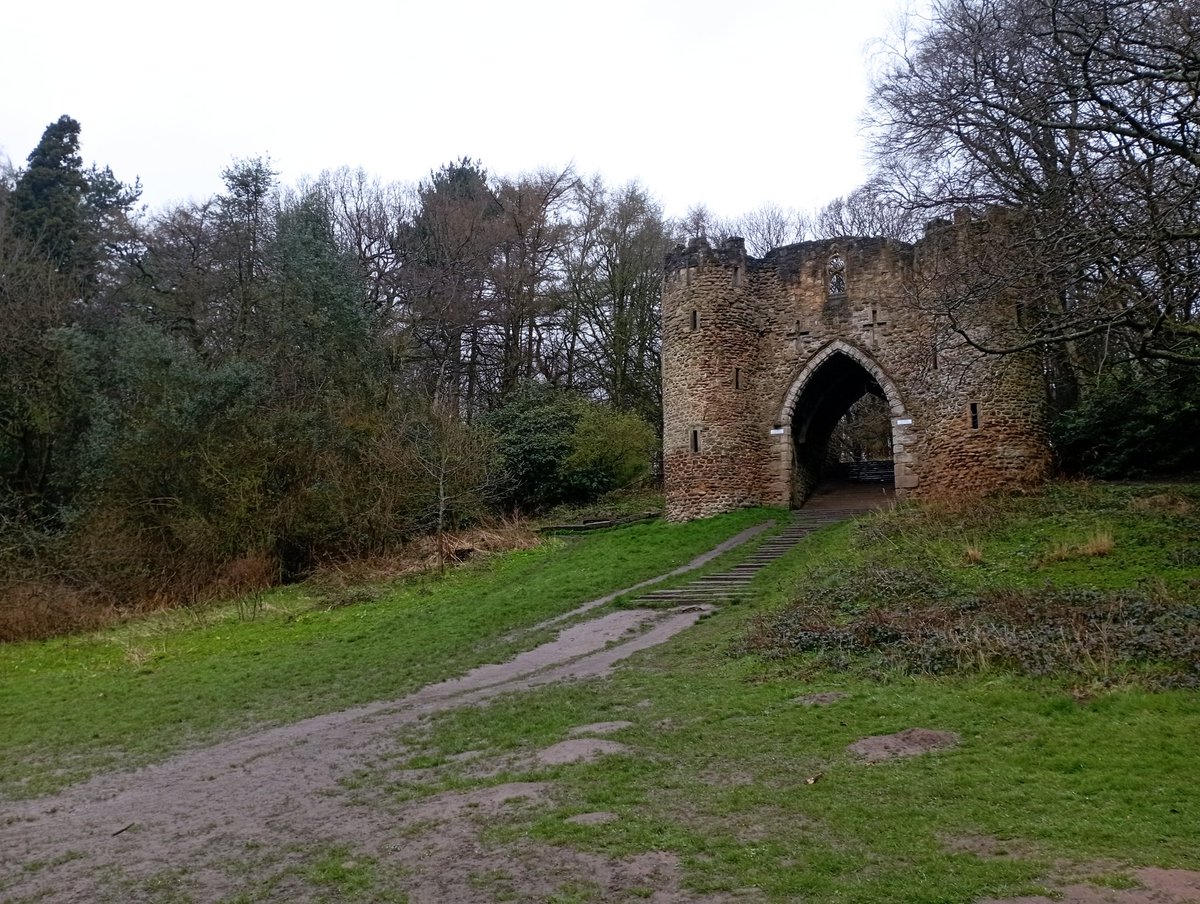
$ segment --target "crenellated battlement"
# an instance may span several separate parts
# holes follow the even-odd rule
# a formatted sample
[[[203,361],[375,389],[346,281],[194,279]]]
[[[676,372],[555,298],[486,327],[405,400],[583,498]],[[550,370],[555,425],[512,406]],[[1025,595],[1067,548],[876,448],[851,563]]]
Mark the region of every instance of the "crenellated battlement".
[[[665,272],[670,276],[689,269],[697,269],[708,266],[722,267],[731,269],[746,264],[747,258],[744,239],[739,237],[730,237],[715,248],[703,237],[692,238],[687,245],[678,245],[666,255]]]

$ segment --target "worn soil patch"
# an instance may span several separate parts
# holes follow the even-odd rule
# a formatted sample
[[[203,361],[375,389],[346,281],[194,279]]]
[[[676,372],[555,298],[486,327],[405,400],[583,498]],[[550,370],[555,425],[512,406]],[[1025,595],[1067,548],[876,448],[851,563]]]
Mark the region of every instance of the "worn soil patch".
[[[486,831],[517,813],[549,804],[553,786],[546,783],[512,783],[488,788],[446,793],[405,805],[394,814],[388,863],[410,872],[404,890],[412,904],[487,904],[499,900],[542,902],[585,889],[595,900],[619,902],[651,901],[660,904],[725,904],[729,897],[697,895],[683,890],[678,859],[673,853],[653,852],[618,858],[537,843],[524,838],[505,844],[489,843],[484,837]],[[617,819],[614,813],[590,813],[567,819],[577,824],[597,825]]]
[[[869,736],[851,744],[846,750],[867,763],[877,763],[896,758],[915,756],[937,750],[956,746],[961,740],[957,733],[920,728],[909,728],[897,733],[887,735]]]
[[[819,692],[802,696],[795,698],[793,702],[804,706],[811,707],[826,706],[849,698],[849,694],[842,692]]]
[[[633,722],[620,720],[620,721],[599,722],[586,725],[578,726],[571,728],[568,733],[573,736],[604,734],[608,734],[623,730],[633,726]]]
[[[942,839],[943,846],[949,851],[971,854],[982,859],[996,859],[1034,856],[1036,854],[1027,843],[1003,840],[989,835],[971,834],[956,836]]]
[[[569,824],[591,826],[608,824],[619,820],[618,814],[603,811],[580,814],[566,818],[564,821]]]
[[[539,765],[548,766],[594,761],[602,756],[629,752],[630,748],[624,744],[606,739],[586,738],[578,738],[563,741],[542,750],[535,755],[535,760]]]
[[[1055,889],[1055,896],[1028,896],[1016,898],[983,900],[978,904],[1198,904],[1200,900],[1200,871],[1163,869],[1150,867],[1136,870],[1132,875],[1139,887],[1118,889],[1081,884],[1074,884]]]
[[[753,772],[739,770],[733,771],[722,769],[707,769],[697,774],[697,778],[705,784],[715,787],[740,787],[754,784],[756,777]]]
[[[539,782],[517,782],[459,792],[449,792],[429,797],[404,807],[400,815],[405,822],[440,821],[460,815],[463,811],[482,812],[493,814],[499,809],[519,802],[523,806],[547,803],[550,799],[551,784]]]

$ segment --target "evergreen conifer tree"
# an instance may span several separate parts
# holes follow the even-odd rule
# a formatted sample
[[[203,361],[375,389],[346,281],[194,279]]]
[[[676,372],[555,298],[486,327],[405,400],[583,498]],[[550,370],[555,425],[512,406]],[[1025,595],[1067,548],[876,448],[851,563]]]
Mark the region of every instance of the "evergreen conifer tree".
[[[46,128],[38,145],[28,157],[28,167],[19,177],[9,200],[11,228],[14,234],[35,246],[63,273],[72,270],[76,263],[76,250],[83,231],[82,206],[88,187],[79,152],[80,124],[66,114]]]

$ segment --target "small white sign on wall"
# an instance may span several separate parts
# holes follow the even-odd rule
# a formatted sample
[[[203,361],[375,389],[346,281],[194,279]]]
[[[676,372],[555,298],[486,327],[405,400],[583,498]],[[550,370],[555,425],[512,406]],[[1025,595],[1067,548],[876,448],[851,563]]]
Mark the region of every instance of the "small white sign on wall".
[[[913,418],[898,418],[894,421],[896,426],[904,426],[913,424]]]
[[[777,435],[783,435],[785,432],[784,428],[778,427],[770,429],[770,435],[776,436]]]

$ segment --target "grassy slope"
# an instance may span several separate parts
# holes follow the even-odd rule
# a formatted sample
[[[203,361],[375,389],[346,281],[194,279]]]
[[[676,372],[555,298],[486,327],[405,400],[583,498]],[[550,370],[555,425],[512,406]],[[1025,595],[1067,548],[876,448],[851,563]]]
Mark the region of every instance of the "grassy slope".
[[[771,513],[758,509],[689,525],[650,523],[573,540],[552,540],[538,549],[504,555],[452,571],[443,580],[433,576],[398,582],[377,601],[328,609],[301,586],[271,593],[259,618],[244,621],[233,608],[196,615],[174,613],[89,635],[0,647],[0,794],[41,794],[101,769],[143,763],[185,746],[258,724],[286,722],[376,699],[394,697],[510,653],[513,648],[497,638],[615,589],[675,567]]]
[[[1078,700],[1074,678],[1030,679],[997,672],[955,677],[891,677],[877,681],[797,657],[766,661],[738,652],[750,623],[793,599],[801,585],[842,580],[885,562],[903,569],[927,569],[960,586],[1165,586],[1186,595],[1200,578],[1200,490],[1175,488],[1197,504],[1190,515],[1134,502],[1162,491],[1132,487],[1058,487],[1040,495],[932,517],[915,511],[823,530],[759,575],[754,594],[599,682],[553,687],[450,713],[408,731],[413,760],[356,776],[353,784],[405,798],[451,788],[539,777],[555,781],[555,808],[518,814],[490,831],[493,839],[524,836],[616,854],[663,849],[680,854],[689,886],[701,891],[756,887],[770,900],[956,902],[1031,890],[1046,873],[1072,869],[1098,883],[1123,885],[1130,865],[1200,868],[1200,797],[1195,788],[1195,749],[1200,737],[1200,698],[1195,691],[1092,687]],[[164,654],[141,676],[122,649],[133,631],[0,652],[0,663],[22,683],[11,697],[6,679],[3,717],[7,723],[18,696],[31,727],[13,752],[48,748],[58,763],[77,750],[95,768],[93,730],[105,730],[104,744],[151,752],[264,714],[280,719],[397,692],[498,652],[485,641],[513,624],[526,624],[655,569],[643,557],[670,533],[701,547],[699,530],[650,525],[588,539],[564,552],[522,554],[454,575],[444,586],[407,585],[384,602],[249,624],[230,622],[163,638]],[[480,776],[449,757],[468,750],[523,754],[564,739],[572,725],[627,718],[634,726],[614,736],[632,751],[591,763]],[[857,764],[844,749],[857,738],[912,726],[957,731],[963,742],[953,750],[873,766]],[[172,693],[190,701],[189,683],[200,683],[204,704],[182,728],[159,724],[153,712]],[[376,872],[347,897],[370,901],[402,893],[403,879]],[[1098,528],[1114,535],[1111,555],[1055,558],[1054,550],[1084,543]],[[129,701],[151,700],[107,729],[119,711],[94,697],[121,687]],[[804,708],[794,698],[816,690],[843,690],[850,698],[826,707]],[[599,827],[566,824],[566,816],[597,810],[615,811],[622,819]],[[603,901],[606,891],[579,882],[555,900]],[[723,521],[703,542],[731,532],[750,518]],[[138,749],[139,718],[159,740]],[[561,593],[562,583],[586,575],[595,582]],[[430,767],[421,782],[391,770]],[[336,860],[370,861],[368,853],[339,851]],[[983,551],[980,564],[965,563],[967,546]],[[77,719],[56,740],[52,732],[63,719]],[[47,667],[50,682],[19,670]],[[39,766],[31,775],[44,786],[50,779]]]
[[[1200,737],[1200,699],[1195,691],[1150,692],[1126,685],[1077,703],[1070,679],[1027,679],[1002,673],[949,678],[922,677],[872,681],[846,673],[817,671],[801,661],[765,662],[735,652],[749,620],[784,603],[807,574],[829,575],[832,562],[851,572],[881,555],[881,543],[900,560],[937,562],[967,584],[1079,584],[1104,587],[1159,581],[1181,587],[1197,580],[1195,520],[1130,505],[1146,489],[1063,487],[1031,499],[1000,501],[990,509],[934,519],[920,514],[889,514],[886,525],[842,526],[821,532],[761,575],[756,601],[725,610],[606,682],[548,689],[440,718],[431,736],[405,739],[426,746],[425,764],[468,750],[525,751],[562,740],[572,725],[625,718],[635,725],[617,736],[637,753],[532,774],[559,783],[561,807],[495,831],[496,838],[522,834],[614,853],[667,849],[680,853],[697,891],[759,887],[771,900],[961,902],[1033,889],[1047,872],[1077,866],[1083,876],[1104,885],[1128,882],[1123,864],[1200,868],[1200,796],[1194,786],[1195,749]],[[963,742],[953,750],[872,766],[859,765],[844,750],[855,739],[914,726],[957,731]],[[1112,529],[1117,544],[1109,557],[1042,563],[1045,553],[1089,535],[1098,521]],[[447,765],[427,786],[391,786],[393,793],[418,794],[470,780]],[[620,822],[590,827],[565,824],[564,817],[597,809],[620,813]],[[850,699],[822,708],[803,707],[794,698],[816,690],[843,690]],[[970,543],[984,547],[986,567],[963,564],[963,548]],[[578,896],[580,900],[603,900],[601,890]]]
[[[887,516],[873,534],[900,563],[949,569],[962,584],[976,588],[993,587],[999,583],[1028,587],[1051,585],[1101,589],[1134,587],[1147,582],[1160,582],[1176,591],[1200,579],[1200,488],[1192,485],[1165,486],[1064,484],[1050,487],[1038,495],[1001,498],[946,512],[936,508]],[[1110,533],[1115,546],[1108,556],[1071,555],[1073,550],[1097,534]],[[978,547],[983,560],[968,568],[963,557],[968,546]],[[1182,503],[1186,511],[1174,510]]]

